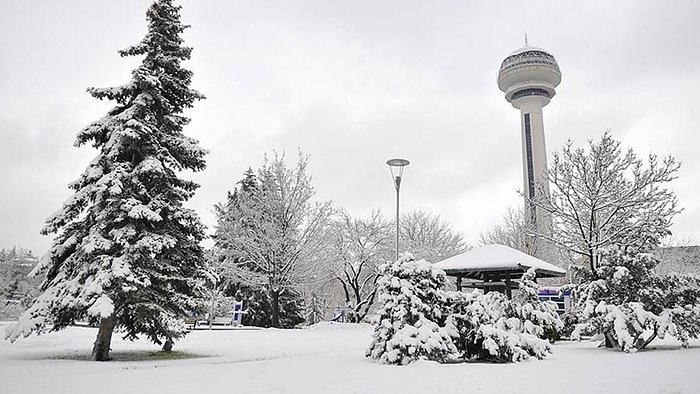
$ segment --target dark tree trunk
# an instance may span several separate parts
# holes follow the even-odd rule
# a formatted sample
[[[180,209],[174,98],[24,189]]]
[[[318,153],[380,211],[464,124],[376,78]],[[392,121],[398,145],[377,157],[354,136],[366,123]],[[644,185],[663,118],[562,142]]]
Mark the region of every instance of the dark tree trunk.
[[[639,348],[640,349],[645,349],[657,336],[657,329],[655,329],[653,333],[647,340],[643,341],[643,342]]]
[[[377,293],[377,289],[376,286],[370,295],[367,299],[360,314],[359,313],[358,318],[357,322],[359,323],[360,322],[366,317],[370,310],[373,304],[375,297]]]
[[[608,348],[619,348],[619,344],[617,340],[616,340],[611,332],[606,332],[604,333],[605,337],[605,347]]]
[[[271,307],[272,311],[271,326],[278,328],[280,327],[280,320],[279,295],[279,290],[271,290],[270,294],[271,298]]]
[[[162,350],[166,352],[171,352],[171,351],[173,347],[174,343],[171,339],[167,339],[164,343]]]
[[[112,335],[115,325],[115,319],[113,315],[107,318],[102,318],[100,324],[97,336],[92,351],[91,360],[96,361],[108,361]]]

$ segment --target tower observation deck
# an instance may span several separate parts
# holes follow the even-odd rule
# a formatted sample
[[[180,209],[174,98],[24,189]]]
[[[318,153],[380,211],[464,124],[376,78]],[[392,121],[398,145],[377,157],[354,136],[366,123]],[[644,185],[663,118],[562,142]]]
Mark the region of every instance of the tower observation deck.
[[[524,46],[508,55],[503,61],[500,68],[497,81],[499,89],[505,93],[505,99],[520,111],[523,171],[523,191],[525,198],[525,207],[524,211],[526,222],[530,224],[540,232],[546,232],[551,225],[551,217],[547,214],[538,210],[532,202],[540,191],[549,195],[549,185],[546,180],[547,158],[542,111],[556,93],[555,89],[561,81],[561,72],[555,57],[545,50],[540,48],[529,46],[527,40]]]

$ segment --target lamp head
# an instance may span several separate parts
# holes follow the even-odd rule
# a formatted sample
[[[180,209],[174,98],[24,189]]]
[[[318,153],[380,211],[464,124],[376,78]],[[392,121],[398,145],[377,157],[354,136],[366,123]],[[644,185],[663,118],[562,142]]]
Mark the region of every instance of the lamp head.
[[[409,165],[411,163],[407,160],[403,159],[391,159],[386,162],[387,165],[389,165],[392,176],[396,190],[399,190],[403,172],[405,166]]]

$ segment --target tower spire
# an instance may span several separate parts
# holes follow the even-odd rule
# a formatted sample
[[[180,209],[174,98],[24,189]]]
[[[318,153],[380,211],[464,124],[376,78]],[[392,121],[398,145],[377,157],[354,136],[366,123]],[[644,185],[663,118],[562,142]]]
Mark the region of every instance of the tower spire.
[[[525,31],[524,35],[525,47],[528,47],[529,46],[527,33]]]

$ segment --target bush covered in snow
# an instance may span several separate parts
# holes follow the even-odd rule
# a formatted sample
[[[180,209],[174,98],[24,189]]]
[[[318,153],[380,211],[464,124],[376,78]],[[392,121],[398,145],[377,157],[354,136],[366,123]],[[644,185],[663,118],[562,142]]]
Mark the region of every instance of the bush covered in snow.
[[[520,287],[518,292],[514,294],[514,298],[511,304],[512,314],[520,319],[524,325],[525,332],[540,338],[545,338],[551,341],[556,340],[564,328],[564,324],[558,315],[556,303],[549,301],[543,301],[539,299],[540,286],[535,282],[536,276],[536,270],[531,267],[523,276],[520,280]]]
[[[578,326],[581,322],[581,312],[576,309],[578,308],[571,308],[560,317],[563,322],[563,326],[562,330],[558,333],[560,338],[571,338],[573,332]],[[580,335],[590,335],[595,334],[589,330],[584,330],[586,331],[581,331]]]
[[[407,253],[396,262],[380,266],[381,277],[378,282],[380,308],[377,315],[373,341],[365,354],[384,363],[404,365],[422,357],[432,360],[445,361],[452,357],[456,350],[447,331],[438,323],[443,322],[442,307],[445,303],[445,293],[441,290],[446,280],[444,271],[434,269],[430,263],[424,260],[415,261],[412,255]]]
[[[700,278],[693,276],[671,275],[660,276],[653,273],[653,269],[658,262],[653,255],[644,253],[632,253],[616,248],[606,250],[595,274],[598,279],[592,281],[581,286],[582,295],[578,307],[581,312],[582,323],[577,326],[571,337],[580,338],[582,330],[591,330],[604,333],[607,347],[615,347],[627,352],[634,352],[645,347],[657,337],[663,338],[668,334],[676,337],[686,347],[690,338],[697,338],[700,334]],[[645,339],[645,333],[651,333]]]
[[[537,296],[538,286],[534,281],[535,271],[530,269],[521,279],[521,289],[511,301],[504,294],[492,292],[485,295],[476,290],[470,293],[450,292],[449,300],[451,312],[445,324],[453,338],[461,358],[468,359],[475,358],[483,360],[506,362],[515,362],[534,357],[541,359],[551,352],[551,347],[546,338],[562,329],[563,325],[556,311],[556,306],[549,302],[541,302]]]
[[[447,319],[446,326],[456,345],[459,358],[503,362],[517,362],[533,356],[540,359],[552,352],[549,342],[525,331],[533,326],[531,322],[522,320],[514,315],[513,303],[502,294],[492,292],[485,295],[476,290],[470,293],[452,292],[453,310]]]
[[[512,301],[500,293],[483,294],[476,290],[470,293],[444,291],[445,274],[425,261],[414,261],[410,255],[404,255],[398,262],[382,266],[379,282],[380,307],[375,326],[374,339],[367,352],[367,356],[389,364],[406,364],[418,358],[425,358],[440,362],[473,359],[504,362],[517,362],[531,357],[542,358],[551,352],[551,346],[544,337],[547,330],[559,330],[563,326],[553,305],[539,301],[533,272],[527,272],[523,282],[523,291]]]

